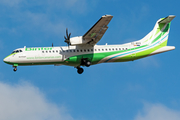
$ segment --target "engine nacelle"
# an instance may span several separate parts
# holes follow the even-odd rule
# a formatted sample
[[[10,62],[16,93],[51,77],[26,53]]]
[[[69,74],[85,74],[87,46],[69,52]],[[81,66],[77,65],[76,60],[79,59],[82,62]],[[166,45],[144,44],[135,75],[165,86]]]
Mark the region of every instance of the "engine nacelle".
[[[70,45],[80,45],[85,44],[89,41],[85,40],[83,40],[82,36],[77,36],[79,37],[74,37],[70,38]]]

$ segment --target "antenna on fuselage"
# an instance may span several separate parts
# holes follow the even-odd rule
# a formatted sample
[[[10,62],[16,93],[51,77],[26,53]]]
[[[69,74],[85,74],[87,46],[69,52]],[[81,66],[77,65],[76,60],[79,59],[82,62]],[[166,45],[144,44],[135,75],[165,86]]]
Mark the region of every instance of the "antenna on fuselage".
[[[52,42],[52,46],[53,48],[53,44]]]

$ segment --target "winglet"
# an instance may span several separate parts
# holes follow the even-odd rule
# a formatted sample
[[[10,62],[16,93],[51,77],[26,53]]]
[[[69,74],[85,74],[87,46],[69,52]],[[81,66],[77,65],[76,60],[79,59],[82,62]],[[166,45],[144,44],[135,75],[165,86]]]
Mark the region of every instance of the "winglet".
[[[169,23],[177,16],[173,15],[169,15],[168,17],[164,18],[160,21],[158,22],[159,24],[162,23]]]

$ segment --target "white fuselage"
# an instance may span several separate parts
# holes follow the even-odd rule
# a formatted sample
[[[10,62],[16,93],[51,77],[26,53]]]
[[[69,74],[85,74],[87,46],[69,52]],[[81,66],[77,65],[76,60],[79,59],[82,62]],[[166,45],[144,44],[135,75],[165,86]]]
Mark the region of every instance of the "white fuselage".
[[[4,59],[4,61],[16,63],[30,63],[27,65],[32,65],[35,63],[44,64],[42,63],[51,64],[59,64],[68,58],[72,56],[87,54],[96,53],[102,53],[115,51],[126,50],[133,48],[135,47],[130,43],[126,43],[128,44],[118,45],[96,45],[92,47],[93,46],[82,46],[84,47],[78,46],[60,47],[43,47],[25,48],[27,47],[17,49],[13,51],[21,50],[23,52],[19,52],[15,54],[9,56]]]

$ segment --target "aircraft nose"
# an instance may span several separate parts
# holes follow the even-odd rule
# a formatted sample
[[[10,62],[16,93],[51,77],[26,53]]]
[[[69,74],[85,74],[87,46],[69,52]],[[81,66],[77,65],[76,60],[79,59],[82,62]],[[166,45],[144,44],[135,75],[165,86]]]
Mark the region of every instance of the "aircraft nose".
[[[7,57],[2,60],[6,63],[10,61],[9,57]]]

